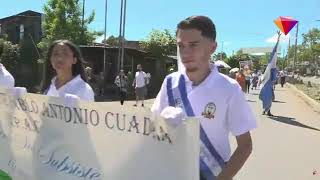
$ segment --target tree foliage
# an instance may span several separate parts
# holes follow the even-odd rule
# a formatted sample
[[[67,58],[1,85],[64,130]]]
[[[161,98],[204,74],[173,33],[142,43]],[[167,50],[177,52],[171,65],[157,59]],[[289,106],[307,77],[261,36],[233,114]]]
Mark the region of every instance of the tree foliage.
[[[101,33],[97,32],[92,32],[88,30],[88,25],[94,21],[95,15],[95,11],[91,12],[89,16],[83,20],[82,24],[82,9],[79,0],[48,0],[47,4],[44,7],[44,12],[46,16],[44,24],[44,29],[45,39],[49,40],[49,42],[54,40],[61,39],[67,39],[72,41],[76,44],[89,44],[93,42]],[[43,41],[46,42],[46,40]]]
[[[145,40],[141,41],[141,45],[144,50],[151,53],[152,55],[161,59],[162,58],[169,55],[175,55],[176,53],[176,40],[175,36],[168,30],[166,29],[162,31],[160,30],[153,30]]]

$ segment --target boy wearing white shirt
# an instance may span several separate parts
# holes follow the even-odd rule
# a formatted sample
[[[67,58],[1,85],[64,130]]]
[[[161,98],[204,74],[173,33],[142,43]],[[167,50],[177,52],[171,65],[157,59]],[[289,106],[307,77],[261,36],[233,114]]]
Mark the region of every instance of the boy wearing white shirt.
[[[135,75],[135,78],[132,85],[133,86],[135,87],[136,99],[136,104],[133,105],[136,106],[138,105],[138,101],[141,100],[142,102],[142,107],[144,107],[144,100],[146,92],[146,86],[147,76],[145,72],[141,70],[143,69],[142,68],[141,64],[138,64],[137,66],[137,70],[138,70]]]
[[[0,86],[9,88],[13,88],[15,84],[15,81],[13,77],[6,69],[4,65],[0,63]]]
[[[182,63],[184,67],[182,71],[173,73],[167,76],[162,85],[161,89],[151,110],[157,116],[161,116],[168,107],[172,106],[182,109],[186,116],[194,116],[199,118],[201,126],[200,131],[201,142],[200,147],[200,180],[231,180],[241,168],[251,153],[252,149],[252,143],[250,134],[250,130],[256,127],[256,120],[244,96],[240,87],[236,81],[218,72],[217,68],[210,63],[210,57],[214,52],[217,46],[215,26],[209,18],[204,16],[193,16],[182,21],[178,24],[176,33],[178,50]],[[236,138],[238,146],[232,156],[228,137],[231,132]],[[169,124],[176,124],[178,120],[174,118],[166,119]]]

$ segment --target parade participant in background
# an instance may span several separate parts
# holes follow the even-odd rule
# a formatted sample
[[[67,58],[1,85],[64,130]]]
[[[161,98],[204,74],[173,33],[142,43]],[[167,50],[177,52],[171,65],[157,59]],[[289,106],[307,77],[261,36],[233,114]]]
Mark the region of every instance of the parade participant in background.
[[[256,90],[259,79],[259,77],[257,73],[258,72],[254,72],[252,75],[252,85],[251,89],[253,90],[253,88]]]
[[[282,71],[280,71],[280,75],[281,87],[283,87],[285,83],[285,80],[286,76],[284,72]]]
[[[277,70],[276,66],[277,58],[277,49],[279,41],[281,35],[279,31],[278,33],[278,39],[276,44],[272,52],[267,66],[261,79],[261,90],[259,96],[259,98],[262,102],[263,107],[263,111],[262,113],[263,115],[266,114],[269,116],[273,116],[273,115],[270,110],[272,105],[272,101],[273,101],[275,97],[274,90],[274,85],[276,80],[277,82]]]
[[[49,96],[54,96],[65,97],[68,99],[79,99],[89,101],[94,101],[94,93],[92,89],[88,83],[87,84],[87,79],[83,64],[83,59],[79,50],[78,47],[68,40],[57,40],[52,43],[48,51],[47,61],[46,66],[46,73],[43,80],[42,92]]]
[[[241,70],[236,74],[236,80],[239,84],[243,92],[246,92],[246,81],[245,76],[243,72],[243,69],[239,69]]]
[[[120,70],[119,75],[115,78],[115,82],[114,82],[117,86],[119,90],[120,102],[122,106],[127,95],[128,78],[125,74],[123,70]]]
[[[145,72],[141,70],[143,69],[142,68],[141,64],[138,64],[137,67],[137,71],[134,78],[132,86],[135,87],[136,99],[136,104],[133,105],[136,106],[138,105],[138,101],[140,100],[142,101],[142,105],[140,106],[144,107],[144,100],[146,93],[146,88],[147,77]]]

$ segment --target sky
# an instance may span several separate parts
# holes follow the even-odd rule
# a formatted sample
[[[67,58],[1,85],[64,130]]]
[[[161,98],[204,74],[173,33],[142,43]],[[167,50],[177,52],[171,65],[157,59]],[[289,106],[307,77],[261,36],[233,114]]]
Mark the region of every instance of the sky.
[[[320,17],[320,0],[219,0],[221,1],[213,0],[127,0],[126,27],[126,31],[125,35],[127,40],[144,40],[153,29],[168,29],[174,32],[177,24],[182,20],[192,15],[206,15],[212,19],[216,26],[217,32],[218,52],[224,51],[229,55],[237,51],[241,48],[260,47],[271,47],[275,44],[277,28],[273,21],[280,16],[290,16],[299,21],[298,43],[302,41],[302,33],[306,33],[312,28],[320,28]],[[43,13],[43,7],[47,0],[1,0],[0,13],[0,18],[16,14],[26,10],[31,10]],[[91,30],[104,31],[105,0],[85,0],[85,14],[88,15],[94,10],[96,14],[95,21],[89,26]],[[107,36],[113,35],[118,36],[119,32],[120,10],[120,0],[108,0],[107,17]],[[293,29],[287,37],[283,37],[281,45],[282,51],[285,52],[288,45],[289,37],[292,44],[295,40],[296,29]],[[97,41],[102,41],[102,37]]]

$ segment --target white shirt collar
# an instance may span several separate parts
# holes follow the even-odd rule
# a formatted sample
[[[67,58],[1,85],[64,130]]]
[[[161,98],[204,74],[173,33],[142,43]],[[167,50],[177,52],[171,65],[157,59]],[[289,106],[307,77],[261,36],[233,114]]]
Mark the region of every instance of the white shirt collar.
[[[0,63],[0,74],[4,74],[5,66],[4,68],[3,64]]]
[[[211,62],[209,66],[211,71],[210,73],[206,78],[201,84],[207,84],[205,83],[209,80],[207,79],[211,79],[208,77],[210,77],[218,72],[218,70],[216,66],[212,63]],[[192,85],[192,82],[189,78],[186,73],[186,70],[185,70],[180,73],[184,76],[186,84],[189,85],[193,86]]]
[[[68,87],[71,87],[78,83],[82,81],[82,79],[80,75],[78,75],[71,80],[62,86],[58,89],[56,88],[55,83],[55,82],[57,78],[56,76],[51,80],[51,84],[57,89],[55,90],[59,90],[59,91],[64,89]]]

